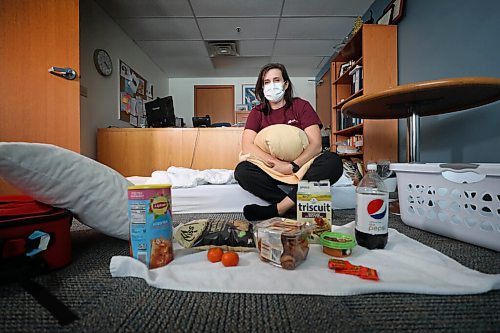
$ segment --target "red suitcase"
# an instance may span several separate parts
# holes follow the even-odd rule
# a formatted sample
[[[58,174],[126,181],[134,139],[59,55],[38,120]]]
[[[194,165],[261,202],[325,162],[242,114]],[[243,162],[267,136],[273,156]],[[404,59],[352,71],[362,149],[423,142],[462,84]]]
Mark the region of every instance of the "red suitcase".
[[[70,228],[73,217],[69,211],[53,207],[34,200],[26,196],[2,196],[0,200],[0,283],[8,283],[17,282],[56,318],[61,325],[66,325],[78,319],[77,315],[46,288],[30,279],[38,274],[61,268],[71,263],[71,243]]]
[[[73,216],[69,211],[53,207],[34,200],[27,196],[1,196],[0,201],[0,262],[13,261],[23,258],[35,259],[42,263],[44,272],[61,268],[71,263],[71,245],[70,228]]]

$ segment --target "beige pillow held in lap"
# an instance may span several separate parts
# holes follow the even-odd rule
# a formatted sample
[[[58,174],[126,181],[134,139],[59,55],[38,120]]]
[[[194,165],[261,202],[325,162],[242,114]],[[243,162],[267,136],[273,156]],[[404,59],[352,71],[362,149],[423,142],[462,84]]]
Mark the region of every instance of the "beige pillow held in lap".
[[[300,155],[309,144],[309,142],[306,134],[303,130],[291,125],[281,124],[275,124],[267,127],[257,133],[254,142],[257,146],[265,152],[281,160],[291,162],[300,156]]]

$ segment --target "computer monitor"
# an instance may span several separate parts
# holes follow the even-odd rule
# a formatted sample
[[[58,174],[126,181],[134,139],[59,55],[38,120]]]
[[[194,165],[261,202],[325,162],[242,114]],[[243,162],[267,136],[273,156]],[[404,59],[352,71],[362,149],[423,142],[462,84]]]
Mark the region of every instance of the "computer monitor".
[[[174,112],[173,101],[172,96],[168,96],[163,98],[158,98],[153,101],[145,103],[146,113],[147,127],[173,127],[176,125],[176,121]]]
[[[203,117],[197,117],[199,116],[192,117],[193,127],[210,127],[211,123],[211,120],[209,115],[207,115]]]

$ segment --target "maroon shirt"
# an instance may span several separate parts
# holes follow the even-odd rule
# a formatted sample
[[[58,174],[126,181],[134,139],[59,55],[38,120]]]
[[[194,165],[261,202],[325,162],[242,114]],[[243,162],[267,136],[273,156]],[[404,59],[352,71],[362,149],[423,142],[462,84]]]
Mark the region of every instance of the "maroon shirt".
[[[257,132],[268,126],[278,124],[288,124],[299,128],[303,130],[309,126],[317,124],[322,129],[322,124],[320,119],[308,101],[298,98],[294,98],[292,105],[288,108],[283,107],[271,111],[269,115],[265,115],[261,110],[261,106],[254,107],[249,114],[246,122],[245,129],[250,129]]]

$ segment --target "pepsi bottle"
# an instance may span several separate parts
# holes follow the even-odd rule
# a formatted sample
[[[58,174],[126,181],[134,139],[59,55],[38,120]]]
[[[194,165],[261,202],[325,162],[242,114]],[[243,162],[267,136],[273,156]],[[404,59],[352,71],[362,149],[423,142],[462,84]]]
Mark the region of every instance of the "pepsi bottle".
[[[368,249],[382,249],[386,246],[388,238],[388,202],[389,194],[386,189],[385,184],[377,173],[377,166],[374,162],[367,165],[367,172],[358,185],[356,191],[356,206],[355,229],[355,237],[358,244]]]

